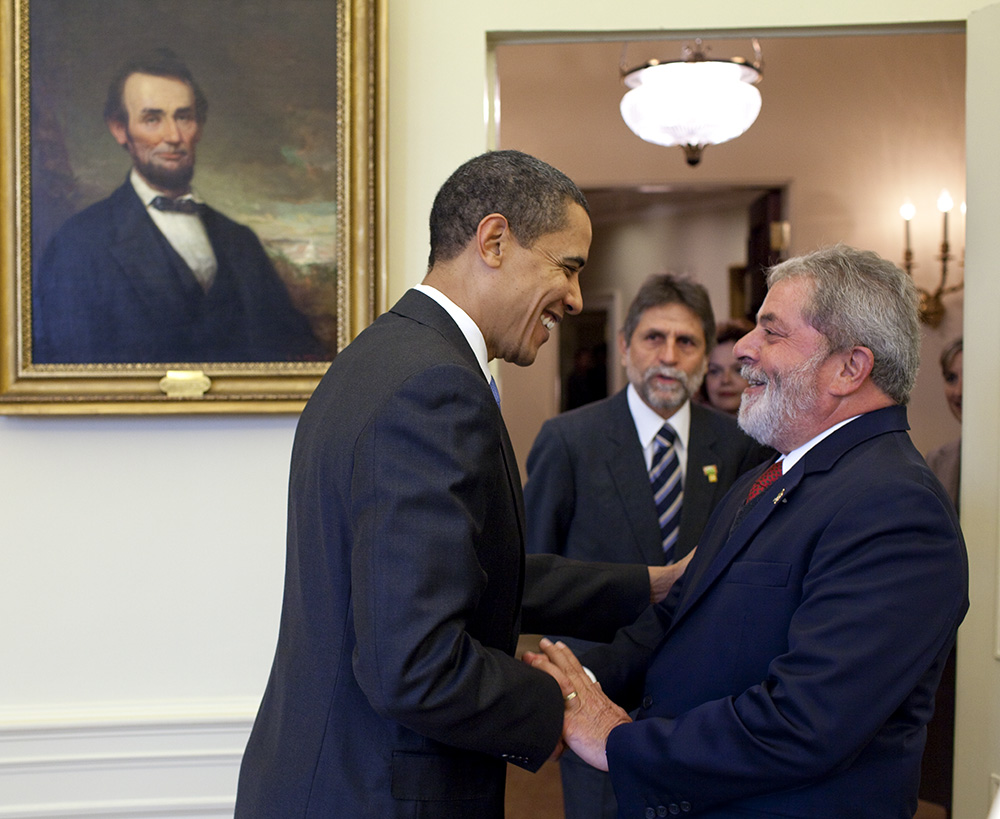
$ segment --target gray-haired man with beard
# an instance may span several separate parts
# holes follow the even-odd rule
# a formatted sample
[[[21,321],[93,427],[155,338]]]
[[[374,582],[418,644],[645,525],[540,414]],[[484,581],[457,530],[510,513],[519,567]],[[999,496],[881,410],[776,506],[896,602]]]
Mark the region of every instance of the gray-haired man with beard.
[[[582,657],[601,683],[595,687],[565,645],[542,643],[544,655],[527,655],[527,661],[555,675],[567,700],[563,738],[580,757],[610,772],[622,816],[692,815],[712,819],[786,816],[908,819],[916,811],[920,764],[936,688],[968,603],[968,559],[953,504],[907,436],[906,406],[919,363],[920,335],[915,287],[908,275],[874,253],[837,246],[784,262],[771,270],[755,329],[734,346],[748,382],[739,411],[740,427],[781,453],[775,463],[742,477],[713,512],[689,568],[665,600],[605,645]]]
[[[716,504],[741,474],[774,454],[741,432],[732,418],[692,402],[706,372],[708,356],[716,337],[714,316],[707,291],[702,285],[678,276],[663,274],[650,277],[634,297],[619,337],[619,349],[630,385],[614,396],[557,416],[544,424],[529,455],[525,496],[528,552],[558,554],[580,560],[660,565],[688,558]],[[566,754],[561,762],[566,819],[615,817],[616,806],[609,776],[581,763],[574,754]],[[584,647],[583,641],[570,641],[576,650]]]

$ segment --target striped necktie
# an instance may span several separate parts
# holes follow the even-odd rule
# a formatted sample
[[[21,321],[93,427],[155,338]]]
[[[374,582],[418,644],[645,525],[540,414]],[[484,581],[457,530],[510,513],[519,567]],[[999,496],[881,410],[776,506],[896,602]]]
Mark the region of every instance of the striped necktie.
[[[675,445],[676,433],[669,425],[665,424],[656,435],[651,468],[649,474],[661,532],[661,540],[665,563],[672,563],[672,553],[678,537],[683,491],[680,464]]]

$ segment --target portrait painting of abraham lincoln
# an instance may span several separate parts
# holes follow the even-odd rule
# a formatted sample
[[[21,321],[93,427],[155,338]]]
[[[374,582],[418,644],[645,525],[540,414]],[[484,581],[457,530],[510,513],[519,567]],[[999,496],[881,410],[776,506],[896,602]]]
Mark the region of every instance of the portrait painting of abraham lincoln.
[[[337,349],[337,143],[336,21],[331,4],[302,0],[100,0],[32,0],[30,5],[31,89],[31,204],[30,363],[56,366],[232,364],[238,366],[328,362]]]

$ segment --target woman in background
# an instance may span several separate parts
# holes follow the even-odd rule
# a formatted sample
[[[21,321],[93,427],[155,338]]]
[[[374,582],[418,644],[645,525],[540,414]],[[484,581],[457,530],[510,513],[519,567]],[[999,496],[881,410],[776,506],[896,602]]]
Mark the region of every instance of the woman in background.
[[[929,453],[926,458],[927,463],[946,489],[957,510],[959,507],[960,483],[960,460],[961,436]],[[959,338],[945,348],[940,357],[940,361],[944,383],[944,393],[949,408],[956,419],[961,423],[962,417],[962,374],[963,340]]]
[[[741,364],[735,357],[733,351],[734,345],[740,338],[753,329],[753,324],[745,319],[734,319],[718,323],[716,335],[717,344],[710,355],[706,372],[701,391],[701,399],[702,403],[734,416],[738,413],[743,392],[748,383],[741,375]]]

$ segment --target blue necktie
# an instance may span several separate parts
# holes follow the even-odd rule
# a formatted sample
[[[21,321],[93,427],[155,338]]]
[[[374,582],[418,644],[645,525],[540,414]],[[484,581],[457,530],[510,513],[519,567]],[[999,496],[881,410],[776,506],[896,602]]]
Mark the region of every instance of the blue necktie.
[[[497,385],[494,378],[491,375],[489,384],[494,397],[496,402],[499,408],[501,402],[500,397]]]
[[[683,490],[682,485],[680,464],[675,445],[676,434],[670,426],[666,424],[657,433],[649,476],[659,521],[665,563],[672,563],[672,553],[678,537]]]

